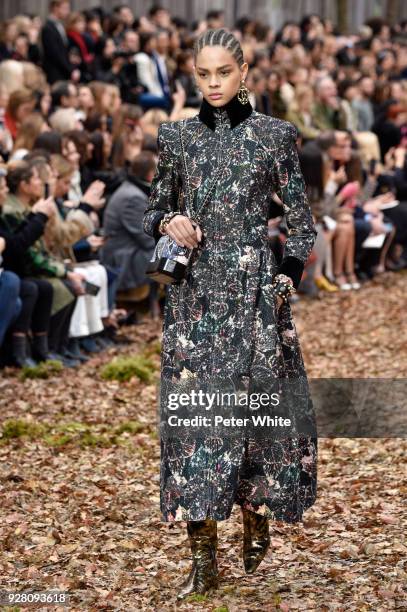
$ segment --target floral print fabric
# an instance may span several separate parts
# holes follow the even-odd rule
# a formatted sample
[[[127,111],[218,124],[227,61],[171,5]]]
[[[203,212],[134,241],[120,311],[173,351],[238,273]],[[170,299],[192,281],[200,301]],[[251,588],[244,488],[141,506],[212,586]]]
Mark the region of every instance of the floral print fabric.
[[[199,208],[220,163],[223,171],[199,217],[204,239],[194,252],[189,275],[178,285],[168,285],[164,313],[161,370],[162,380],[180,380],[194,375],[208,380],[212,377],[235,376],[260,380],[264,377],[288,378],[307,377],[289,302],[283,304],[277,313],[272,283],[279,267],[267,240],[269,203],[275,192],[283,204],[288,231],[283,257],[294,257],[305,263],[311,251],[316,235],[296,149],[296,128],[289,122],[267,116],[255,111],[233,128],[225,109],[216,109],[214,132],[196,116],[185,120],[184,143],[192,196],[192,217]],[[317,438],[308,436],[275,440],[228,437],[206,439],[190,435],[161,439],[161,510],[164,521],[213,519],[221,521],[229,517],[234,503],[268,517],[289,522],[299,522],[304,511],[315,502],[317,483]],[[159,130],[159,160],[150,193],[150,203],[144,215],[144,232],[157,238],[157,224],[165,212],[179,209],[186,201],[186,181],[181,159],[181,150],[177,122],[162,123]]]

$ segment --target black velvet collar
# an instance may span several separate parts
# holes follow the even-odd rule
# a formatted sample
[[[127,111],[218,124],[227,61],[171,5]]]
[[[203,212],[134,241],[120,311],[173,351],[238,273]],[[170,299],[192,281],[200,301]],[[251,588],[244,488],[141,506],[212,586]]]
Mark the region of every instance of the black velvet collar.
[[[214,112],[216,108],[222,109],[226,110],[230,120],[232,130],[237,125],[248,117],[252,113],[253,108],[249,100],[246,104],[242,104],[238,99],[236,94],[229,102],[222,106],[216,107],[212,105],[203,98],[201,103],[200,110],[198,115],[200,120],[203,122],[213,131],[215,130],[215,123]]]

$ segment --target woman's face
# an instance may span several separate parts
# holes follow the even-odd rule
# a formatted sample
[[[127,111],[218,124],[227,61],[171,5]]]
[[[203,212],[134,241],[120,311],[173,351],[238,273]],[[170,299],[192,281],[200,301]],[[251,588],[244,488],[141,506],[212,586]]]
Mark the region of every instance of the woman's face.
[[[8,43],[13,43],[17,35],[17,25],[13,22],[11,22],[7,27],[6,31],[5,32],[5,41]]]
[[[299,106],[301,110],[306,111],[310,111],[311,108],[313,103],[313,97],[312,92],[308,92],[303,95],[299,102]]]
[[[79,154],[77,150],[76,146],[74,142],[70,140],[66,144],[63,148],[63,155],[68,161],[74,165],[76,169],[79,168],[80,155]]]
[[[81,87],[79,90],[78,99],[80,108],[84,109],[85,110],[89,110],[94,107],[95,102],[94,97],[90,88],[85,86],[86,87]]]
[[[113,114],[119,111],[120,108],[122,103],[120,92],[115,90],[116,89],[113,89],[109,91],[110,96],[109,109],[110,114],[114,115]]]
[[[232,55],[226,49],[219,45],[214,46],[205,46],[197,55],[195,66],[195,76],[197,84],[201,91],[205,100],[213,106],[218,107],[225,105],[238,92],[241,81],[246,78],[249,64],[245,63],[240,67]]]
[[[260,95],[264,93],[265,92],[267,87],[267,83],[266,78],[260,78],[254,86],[254,89],[255,93]]]
[[[113,55],[116,50],[116,46],[113,40],[113,39],[110,38],[106,40],[105,46],[103,52],[103,56],[108,59],[112,58]]]
[[[352,101],[358,98],[359,94],[359,89],[355,86],[351,86],[346,89],[344,96],[345,99],[349,101]]]
[[[56,197],[57,175],[53,168],[52,168],[50,164],[46,164],[44,171],[44,183],[48,183],[49,187],[49,191],[50,195]]]
[[[88,142],[88,143],[86,146],[86,159],[89,160],[91,159],[93,154],[94,146],[92,142]]]
[[[8,92],[4,86],[0,85],[0,109],[5,109],[7,106],[9,98],[9,96]]]
[[[267,86],[268,90],[272,92],[276,91],[279,87],[280,83],[279,77],[276,73],[271,73],[268,78],[267,81]]]
[[[395,62],[394,57],[391,53],[387,53],[385,57],[381,64],[381,68],[385,71],[389,71],[393,69]]]
[[[391,87],[391,97],[396,99],[397,100],[401,101],[403,97],[404,93],[403,89],[400,83],[398,82],[392,82]]]
[[[112,151],[112,138],[111,134],[107,131],[103,131],[103,147],[104,157],[107,161],[109,159]]]
[[[52,100],[51,96],[49,92],[45,92],[41,98],[40,105],[41,111],[44,116],[48,116],[51,106]]]
[[[193,74],[194,72],[194,64],[193,57],[189,57],[183,65],[182,67],[182,71],[188,74]]]
[[[86,23],[84,19],[80,19],[74,23],[72,27],[73,30],[81,34],[85,32],[86,27]]]
[[[101,97],[101,106],[104,112],[109,113],[111,106],[112,97],[111,92],[108,88],[107,86],[106,86]]]
[[[299,67],[291,77],[291,82],[296,85],[301,84],[307,84],[309,79],[309,73],[307,69],[308,68]]]
[[[28,57],[29,47],[29,43],[26,37],[24,36],[18,36],[15,41],[14,46],[15,52],[23,58],[25,59]]]
[[[55,184],[55,189],[54,193],[55,197],[59,198],[64,196],[68,193],[71,186],[72,177],[72,173],[64,176],[57,176]]]
[[[139,144],[143,139],[143,132],[138,120],[126,119],[125,122],[125,128],[126,140],[128,144],[132,145]]]
[[[40,133],[42,133],[50,131],[50,128],[46,121],[42,121],[44,122],[42,123]]]
[[[98,19],[94,19],[90,21],[89,20],[87,28],[89,32],[93,35],[97,37],[101,36],[103,32],[102,29],[100,22]]]
[[[31,178],[27,181],[22,182],[21,186],[23,187],[25,192],[29,197],[32,202],[34,202],[43,197],[44,183],[37,168],[35,166],[32,173]]]
[[[33,112],[35,105],[35,101],[28,101],[30,102],[25,102],[18,107],[16,114],[16,120],[21,123]]]
[[[372,78],[368,77],[364,77],[360,84],[361,90],[363,94],[369,97],[373,95],[374,91],[374,82]]]
[[[344,164],[350,161],[352,154],[352,145],[351,140],[346,133],[336,132],[335,142],[336,141],[334,146],[330,147],[329,151],[331,159]]]

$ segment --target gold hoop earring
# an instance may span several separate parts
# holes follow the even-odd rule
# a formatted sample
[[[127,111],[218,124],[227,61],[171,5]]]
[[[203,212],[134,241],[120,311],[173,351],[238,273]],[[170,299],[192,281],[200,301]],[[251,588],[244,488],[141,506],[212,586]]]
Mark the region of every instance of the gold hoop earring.
[[[238,92],[237,97],[240,103],[244,105],[248,103],[249,102],[249,98],[248,96],[249,90],[246,85],[245,86],[244,80],[242,80]]]

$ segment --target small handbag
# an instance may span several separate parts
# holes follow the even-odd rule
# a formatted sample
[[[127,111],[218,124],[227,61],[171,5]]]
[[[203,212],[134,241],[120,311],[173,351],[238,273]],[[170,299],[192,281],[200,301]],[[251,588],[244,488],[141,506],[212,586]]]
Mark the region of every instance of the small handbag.
[[[158,241],[156,245],[151,259],[148,263],[146,271],[147,276],[159,283],[168,284],[174,284],[179,283],[186,277],[189,264],[196,249],[192,249],[178,245],[176,241],[168,235],[163,235]],[[192,223],[197,224],[198,213],[195,214],[193,219],[189,212],[192,208],[192,198],[188,171],[186,163],[183,138],[183,128],[186,120],[178,121],[179,134],[181,146],[181,154],[186,180],[186,190],[188,198],[189,207],[185,204],[185,212],[179,212],[190,218]],[[212,190],[220,176],[220,174],[224,168],[220,163],[217,170],[198,212],[202,210],[207,201]]]

